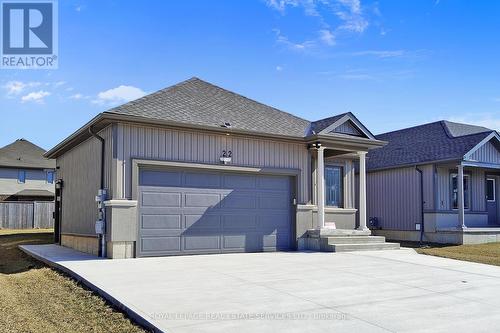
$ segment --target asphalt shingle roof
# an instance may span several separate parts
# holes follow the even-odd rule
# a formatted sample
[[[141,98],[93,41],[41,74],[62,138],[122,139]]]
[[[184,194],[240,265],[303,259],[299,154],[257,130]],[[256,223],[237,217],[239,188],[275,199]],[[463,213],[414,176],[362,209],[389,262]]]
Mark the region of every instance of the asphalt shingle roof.
[[[204,81],[197,78],[193,78],[161,90],[110,110],[106,112],[132,116],[136,116],[168,121],[212,127],[220,127],[227,122],[231,123],[231,128],[240,130],[297,137],[304,137],[310,126],[310,122],[306,120],[247,98]]]
[[[338,115],[337,115],[327,118],[322,119],[311,123],[311,133],[316,133],[316,134],[320,132],[347,114],[348,113],[343,113]]]
[[[56,161],[53,159],[48,159],[43,156],[45,150],[25,139],[19,139],[14,142],[0,149],[0,166],[4,167],[25,168],[43,168],[54,169],[56,166]]]
[[[441,160],[461,159],[469,151],[493,131],[488,128],[445,121],[440,121],[386,133],[375,136],[378,140],[388,141],[388,144],[384,147],[372,150],[368,154],[367,165],[367,169],[370,170],[422,163]]]

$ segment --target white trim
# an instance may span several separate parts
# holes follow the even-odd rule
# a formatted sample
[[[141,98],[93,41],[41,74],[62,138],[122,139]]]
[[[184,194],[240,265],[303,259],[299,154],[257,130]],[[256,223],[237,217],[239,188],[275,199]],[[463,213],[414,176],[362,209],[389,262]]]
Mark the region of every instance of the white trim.
[[[155,169],[172,168],[198,170],[234,172],[243,173],[250,173],[276,175],[295,177],[297,182],[300,176],[300,169],[286,168],[260,167],[262,168],[254,167],[248,167],[229,165],[196,163],[186,162],[179,162],[160,160],[152,160],[136,158],[132,158],[132,200],[137,200],[137,192],[139,181],[139,171],[144,168],[149,169]],[[297,194],[297,189],[294,190]]]
[[[119,199],[112,199],[114,200],[110,200],[104,201],[104,205],[107,207],[133,207],[137,206],[137,200]]]
[[[493,181],[493,198],[492,200],[488,199],[487,198],[487,202],[496,202],[496,179],[494,178],[488,178],[487,176],[486,181],[486,182],[491,181],[489,180]],[[488,186],[486,189],[486,195],[487,193]]]
[[[336,128],[342,124],[350,120],[357,128],[360,132],[370,139],[375,139],[375,138],[367,129],[363,124],[349,114],[347,114],[342,117],[333,123],[331,124],[317,134],[324,134],[322,135],[328,134]]]
[[[470,150],[464,155],[464,160],[470,160],[472,155],[473,154],[479,149],[493,138],[496,138],[500,143],[500,136],[496,133],[498,132],[494,131],[491,133],[485,138]]]

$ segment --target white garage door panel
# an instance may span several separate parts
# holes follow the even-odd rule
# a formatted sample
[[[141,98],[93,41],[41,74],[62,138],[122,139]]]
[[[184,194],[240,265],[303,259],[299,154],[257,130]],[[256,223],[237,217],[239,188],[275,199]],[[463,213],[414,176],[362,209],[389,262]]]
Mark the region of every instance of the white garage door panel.
[[[138,256],[171,255],[200,253],[247,252],[285,250],[291,247],[292,234],[291,219],[291,199],[290,178],[283,176],[269,176],[214,172],[207,172],[142,170],[140,174],[139,197],[139,233]]]

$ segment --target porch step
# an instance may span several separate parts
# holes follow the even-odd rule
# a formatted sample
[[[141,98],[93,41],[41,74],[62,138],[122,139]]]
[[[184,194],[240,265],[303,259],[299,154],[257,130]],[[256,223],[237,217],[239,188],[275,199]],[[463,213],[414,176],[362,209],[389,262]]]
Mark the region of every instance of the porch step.
[[[330,245],[332,252],[342,252],[365,251],[389,250],[396,250],[400,248],[400,245],[397,243],[389,243],[386,242],[382,243],[368,243],[362,244],[364,243],[348,244],[340,244]]]
[[[397,243],[387,243],[384,236],[371,236],[371,230],[361,230],[325,229],[327,228],[319,230],[308,230],[306,237],[302,239],[302,248],[308,250],[326,252],[341,252],[387,250],[399,249],[400,245]]]
[[[335,236],[333,237],[327,237],[329,246],[330,245],[349,244],[366,244],[381,243],[385,243],[385,237],[383,236]]]
[[[368,230],[360,230],[338,229],[323,229],[319,230],[315,229],[311,229],[307,231],[308,237],[321,237],[321,238],[325,237],[336,236],[334,237],[341,236],[349,237],[354,236],[370,236],[372,231]]]

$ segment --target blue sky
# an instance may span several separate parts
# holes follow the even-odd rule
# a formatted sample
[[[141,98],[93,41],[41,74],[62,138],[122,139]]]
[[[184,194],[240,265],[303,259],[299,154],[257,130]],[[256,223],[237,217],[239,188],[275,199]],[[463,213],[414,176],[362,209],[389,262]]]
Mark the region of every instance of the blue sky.
[[[97,114],[113,106],[195,76],[310,120],[315,120],[348,111],[354,112],[374,134],[441,119],[469,122],[500,129],[500,36],[500,1],[421,0],[391,1],[323,0],[225,1],[152,1],[81,1],[59,0],[59,68],[55,70],[0,70],[0,147],[22,136],[47,149],[52,147]]]

